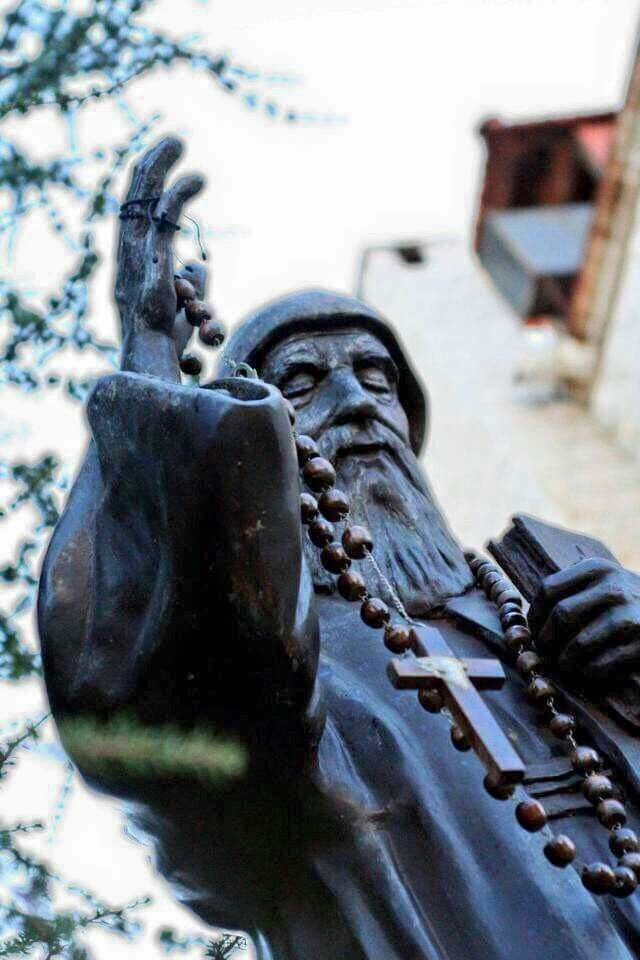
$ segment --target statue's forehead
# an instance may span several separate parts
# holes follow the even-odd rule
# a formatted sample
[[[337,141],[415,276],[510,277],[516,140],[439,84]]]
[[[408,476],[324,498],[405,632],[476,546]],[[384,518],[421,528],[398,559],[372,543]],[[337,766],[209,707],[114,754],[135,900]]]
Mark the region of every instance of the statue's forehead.
[[[390,353],[377,336],[358,326],[336,329],[297,331],[276,344],[265,357],[265,365],[272,369],[296,355],[306,354],[323,359],[350,355],[356,352],[373,352],[387,358]]]

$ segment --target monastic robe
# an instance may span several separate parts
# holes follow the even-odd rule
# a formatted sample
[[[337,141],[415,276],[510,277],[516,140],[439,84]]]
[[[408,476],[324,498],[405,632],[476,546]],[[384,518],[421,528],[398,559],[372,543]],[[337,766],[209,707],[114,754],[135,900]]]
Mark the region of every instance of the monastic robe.
[[[460,754],[451,747],[447,718],[424,713],[413,693],[394,690],[385,674],[389,657],[380,634],[361,623],[356,606],[334,596],[314,596],[302,555],[299,525],[297,467],[285,413],[274,391],[256,384],[205,391],[123,373],[100,382],[88,407],[94,442],[44,564],[39,611],[48,691],[56,717],[134,708],[143,722],[209,726],[243,740],[251,760],[244,780],[218,791],[198,782],[98,783],[99,787],[136,801],[134,817],[156,841],[160,868],[201,917],[213,924],[249,931],[261,960],[587,960],[629,960],[640,955],[640,899],[595,898],[582,887],[577,868],[553,869],[541,853],[550,828],[530,836],[514,820],[514,801],[497,802],[483,790],[483,768],[473,753]],[[496,656],[501,650],[497,611],[478,591],[453,599],[432,621],[459,656]],[[536,711],[525,702],[522,680],[508,667],[505,688],[483,695],[527,764],[547,761],[562,752],[537,723]],[[605,832],[592,817],[581,816],[553,825],[575,837],[582,860],[609,859]],[[632,826],[638,820],[636,800],[626,798]]]

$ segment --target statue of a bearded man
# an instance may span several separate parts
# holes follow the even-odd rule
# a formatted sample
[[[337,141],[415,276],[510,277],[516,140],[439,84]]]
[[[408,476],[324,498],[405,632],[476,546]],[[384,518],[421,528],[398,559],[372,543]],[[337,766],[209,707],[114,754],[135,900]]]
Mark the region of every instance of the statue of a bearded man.
[[[348,296],[315,290],[289,295],[259,309],[240,324],[224,350],[217,379],[205,389],[180,382],[171,226],[203,181],[188,175],[165,189],[165,176],[181,152],[179,142],[167,138],[150,151],[135,168],[128,200],[153,199],[153,217],[128,217],[121,223],[116,294],[123,330],[122,370],[97,382],[87,406],[92,443],[49,548],[42,575],[39,616],[48,693],[58,721],[132,715],[142,727],[210,730],[241,743],[248,761],[243,776],[221,787],[169,775],[131,784],[82,770],[96,786],[136,801],[136,820],[156,841],[159,867],[206,922],[250,933],[260,960],[596,960],[630,960],[640,954],[640,896],[595,898],[582,883],[578,864],[606,858],[606,835],[577,798],[575,779],[557,771],[564,755],[525,696],[525,684],[505,650],[496,606],[476,585],[466,557],[450,530],[418,461],[428,428],[427,399],[397,334],[377,312]],[[485,699],[532,776],[547,785],[557,833],[567,824],[581,856],[564,871],[554,870],[543,857],[541,838],[521,829],[508,805],[487,794],[477,757],[451,749],[447,717],[426,714],[414,697],[395,691],[386,676],[390,652],[338,591],[301,526],[299,470],[283,395],[295,408],[296,426],[333,465],[354,521],[370,529],[375,563],[362,562],[369,593],[405,610],[412,622],[436,629],[457,658],[502,658],[508,682]],[[530,623],[578,719],[623,790],[630,824],[638,821],[636,738],[594,706],[640,659],[640,592],[634,575],[611,561],[590,559],[546,578],[530,610]],[[260,379],[232,377],[235,364],[248,364]]]

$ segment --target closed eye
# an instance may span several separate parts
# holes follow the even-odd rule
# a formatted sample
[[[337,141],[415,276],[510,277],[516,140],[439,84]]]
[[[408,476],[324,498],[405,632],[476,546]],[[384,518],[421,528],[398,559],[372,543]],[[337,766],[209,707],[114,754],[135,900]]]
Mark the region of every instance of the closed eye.
[[[283,395],[288,399],[293,399],[305,396],[312,391],[321,377],[321,371],[313,365],[309,364],[302,366],[298,366],[294,369],[280,382],[279,387]]]

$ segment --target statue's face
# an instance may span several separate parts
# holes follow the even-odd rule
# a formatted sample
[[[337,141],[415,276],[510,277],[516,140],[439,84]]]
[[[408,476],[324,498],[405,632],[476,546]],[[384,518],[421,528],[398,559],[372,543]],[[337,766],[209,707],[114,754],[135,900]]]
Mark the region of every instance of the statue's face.
[[[405,443],[410,444],[407,418],[398,398],[398,370],[386,347],[371,333],[355,328],[347,328],[343,330],[295,334],[278,344],[267,357],[261,373],[264,379],[276,385],[296,409],[296,428],[299,433],[318,438],[329,428],[343,424],[364,426],[372,421],[380,421]],[[366,441],[358,451],[361,456],[367,454]]]

